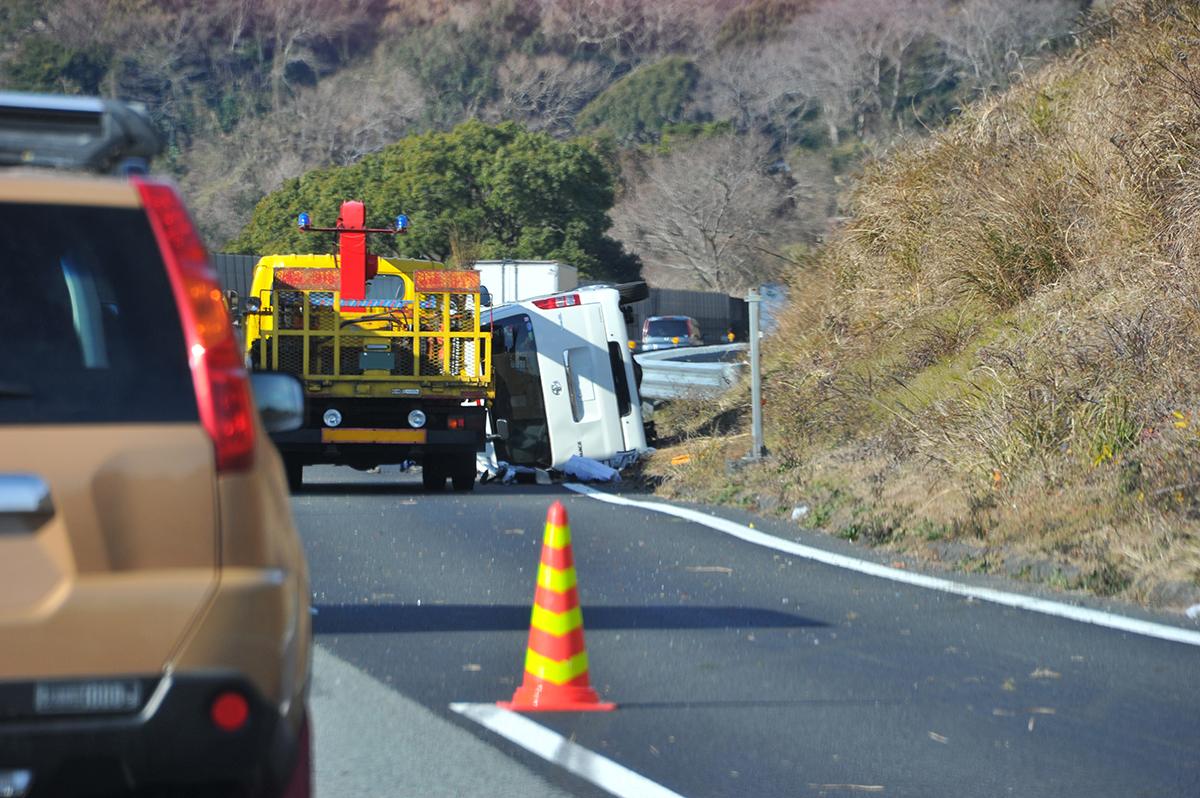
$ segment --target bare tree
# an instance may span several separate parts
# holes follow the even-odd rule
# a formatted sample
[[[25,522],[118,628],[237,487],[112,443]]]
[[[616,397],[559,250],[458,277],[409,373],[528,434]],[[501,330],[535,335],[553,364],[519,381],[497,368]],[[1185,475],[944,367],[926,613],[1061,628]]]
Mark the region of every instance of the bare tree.
[[[737,0],[621,0],[538,0],[543,28],[549,36],[569,43],[575,51],[597,50],[602,52],[626,54],[640,60],[650,55],[668,52],[683,48],[695,50],[698,43],[707,43]]]
[[[697,92],[696,109],[714,118],[732,120],[739,131],[747,131],[767,124],[786,130],[786,120],[807,112],[817,101],[813,83],[802,67],[794,41],[784,41],[751,48],[731,48],[709,55],[701,64],[702,80]]]
[[[792,40],[799,69],[807,78],[812,94],[819,99],[830,140],[837,144],[840,129],[850,129],[860,138],[887,129],[895,119],[910,48],[945,6],[941,0],[839,0],[826,3],[794,23],[797,34]]]
[[[792,198],[787,179],[767,173],[770,143],[763,137],[724,137],[698,140],[646,165],[642,179],[628,189],[613,211],[614,235],[643,258],[645,275],[652,284],[697,288],[734,293],[771,277],[781,266],[773,252],[774,228],[791,212]]]
[[[224,242],[237,235],[257,201],[289,179],[315,168],[352,163],[407,134],[423,112],[424,98],[417,82],[380,51],[370,62],[322,81],[317,87],[298,90],[285,106],[260,117],[248,118],[227,135],[206,137],[184,155],[188,170],[182,181],[202,228],[211,241]]]
[[[898,102],[908,66],[910,50],[942,9],[945,0],[828,0],[796,18],[776,40],[764,46],[737,48],[712,55],[704,64],[703,102],[710,104],[712,114],[736,119],[741,130],[757,125],[769,125],[782,135],[791,122],[819,106],[831,142],[837,145],[842,130],[849,129],[861,136],[887,129],[898,116]]]
[[[518,120],[533,130],[544,130],[559,134],[571,134],[575,115],[613,80],[611,69],[595,61],[575,60],[556,54],[531,56],[514,51],[499,68],[500,100],[487,109],[486,116],[492,120]]]
[[[270,33],[272,54],[270,72],[273,102],[276,108],[281,107],[287,91],[291,89],[288,78],[289,71],[300,64],[316,74],[322,70],[317,46],[338,40],[356,31],[364,33],[371,29],[377,3],[372,0],[343,0],[338,3],[331,3],[326,0],[264,0],[262,7],[264,26]]]
[[[1068,31],[1079,14],[1080,4],[1072,0],[964,0],[947,8],[946,12],[932,27],[943,48],[950,67],[963,82],[981,93],[1006,86],[1023,68],[1025,59],[1047,41]]]

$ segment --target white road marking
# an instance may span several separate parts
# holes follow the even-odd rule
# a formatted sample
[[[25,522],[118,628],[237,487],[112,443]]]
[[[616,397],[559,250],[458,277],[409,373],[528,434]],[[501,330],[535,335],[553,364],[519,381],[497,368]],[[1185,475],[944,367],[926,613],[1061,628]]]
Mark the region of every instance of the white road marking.
[[[465,703],[451,703],[450,708],[529,751],[614,795],[624,798],[684,798],[677,793],[605,757],[566,739],[555,732],[517,713],[502,709],[493,704]]]
[[[978,587],[889,567],[785,540],[728,520],[697,511],[664,503],[635,500],[597,490],[582,484],[569,483],[564,486],[575,492],[603,502],[634,507],[670,515],[700,524],[750,543],[837,567],[906,584],[972,598],[1001,605],[1179,643],[1200,646],[1200,632],[1088,608],[993,589]]]
[[[395,798],[399,796],[420,796],[424,798],[460,798],[464,796],[487,796],[491,798],[568,798],[568,793],[466,729],[401,694],[328,651],[323,645],[314,646],[313,677],[310,705],[314,726],[314,785],[316,798]]]

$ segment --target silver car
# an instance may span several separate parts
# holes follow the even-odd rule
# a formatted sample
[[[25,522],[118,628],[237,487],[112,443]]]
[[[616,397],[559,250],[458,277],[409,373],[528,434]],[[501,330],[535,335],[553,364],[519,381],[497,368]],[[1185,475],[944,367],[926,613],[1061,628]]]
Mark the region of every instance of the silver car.
[[[685,316],[673,315],[669,316],[653,316],[646,319],[643,325],[641,351],[645,352],[680,347],[699,346],[703,343],[699,324],[695,319]]]

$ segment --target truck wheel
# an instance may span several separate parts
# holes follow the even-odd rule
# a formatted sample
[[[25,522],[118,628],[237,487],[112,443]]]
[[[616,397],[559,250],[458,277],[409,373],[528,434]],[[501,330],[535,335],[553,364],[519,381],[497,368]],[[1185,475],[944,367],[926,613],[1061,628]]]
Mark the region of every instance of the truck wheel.
[[[433,458],[427,458],[422,464],[422,480],[423,488],[429,492],[440,492],[444,490],[446,479],[446,472],[442,463],[439,459]]]
[[[455,464],[455,468],[451,475],[452,484],[454,490],[463,492],[473,490],[475,483],[477,474],[476,469],[476,460],[473,454],[470,458],[463,458]]]
[[[303,462],[294,458],[285,458],[284,463],[288,486],[292,493],[298,493],[302,491],[303,487]]]

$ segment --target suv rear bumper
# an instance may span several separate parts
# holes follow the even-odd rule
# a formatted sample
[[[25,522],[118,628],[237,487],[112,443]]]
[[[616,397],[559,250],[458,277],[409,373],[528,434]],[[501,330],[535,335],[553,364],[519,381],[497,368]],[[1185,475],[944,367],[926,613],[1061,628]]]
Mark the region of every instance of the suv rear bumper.
[[[301,715],[290,723],[243,678],[225,673],[164,676],[143,681],[152,685],[139,713],[117,715],[33,716],[35,682],[0,682],[0,770],[32,770],[33,780],[27,798],[84,798],[136,791],[161,785],[213,785],[214,795],[230,795],[236,785],[257,789],[281,784],[290,772],[299,750],[297,745],[304,722],[303,707],[292,708]],[[240,693],[250,706],[247,724],[233,733],[219,730],[209,716],[214,697],[231,689]]]

